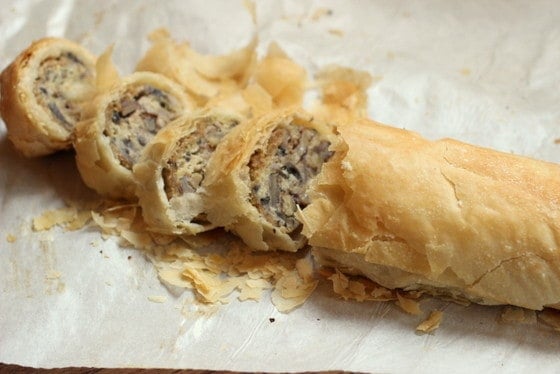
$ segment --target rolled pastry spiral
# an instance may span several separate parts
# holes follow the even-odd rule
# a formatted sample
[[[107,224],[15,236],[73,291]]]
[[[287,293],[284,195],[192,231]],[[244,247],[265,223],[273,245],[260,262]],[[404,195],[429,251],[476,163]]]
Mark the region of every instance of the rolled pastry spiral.
[[[338,128],[342,141],[335,150],[335,156],[324,166],[311,191],[312,201],[302,212],[303,230],[320,264],[339,268],[343,272],[365,275],[385,287],[409,290],[421,290],[484,304],[509,304],[537,310],[546,306],[559,308],[560,304],[560,166],[554,164],[482,148],[447,139],[429,141],[412,132],[386,126],[367,120],[358,120]]]
[[[243,120],[240,116],[213,109],[185,114],[175,120],[159,132],[146,147],[140,160],[134,167],[134,174],[137,184],[137,194],[144,219],[150,230],[166,234],[182,234],[193,235],[216,227],[208,222],[202,194],[202,183],[205,177],[207,164],[212,154],[224,136]]]
[[[207,200],[208,218],[214,225],[223,227],[236,233],[254,250],[275,250],[296,251],[305,244],[305,239],[301,233],[301,224],[297,217],[298,211],[309,203],[307,189],[312,180],[320,171],[323,163],[333,155],[330,147],[336,140],[333,128],[321,122],[314,120],[311,115],[301,110],[289,109],[270,113],[244,123],[231,131],[217,148],[208,165],[206,177],[203,184]]]
[[[83,119],[83,105],[94,96],[95,68],[96,59],[88,50],[69,40],[58,38],[43,38],[33,43],[18,56],[2,73],[0,78],[1,86],[0,112],[8,130],[8,136],[18,151],[27,157],[36,157],[50,154],[60,150],[72,148],[72,135],[77,122]]]
[[[144,148],[159,130],[194,106],[191,100],[176,83],[156,73],[136,72],[120,81],[109,90],[97,96],[91,107],[91,119],[78,123],[74,145],[78,169],[85,183],[102,195],[114,198],[135,199],[135,185],[132,169],[139,159]]]

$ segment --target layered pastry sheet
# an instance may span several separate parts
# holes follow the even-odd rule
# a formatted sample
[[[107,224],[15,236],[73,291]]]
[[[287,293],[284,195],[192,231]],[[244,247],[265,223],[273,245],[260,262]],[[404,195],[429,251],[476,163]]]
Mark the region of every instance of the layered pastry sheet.
[[[554,164],[477,147],[452,140],[429,141],[414,133],[378,124],[367,119],[338,127],[342,141],[316,181],[311,193],[312,203],[302,212],[303,230],[320,264],[337,267],[345,272],[365,275],[385,287],[409,290],[425,290],[434,294],[463,298],[482,304],[510,304],[533,309],[558,306],[560,302],[560,167]]]
[[[333,154],[330,148],[336,141],[334,128],[314,119],[311,115],[301,110],[288,109],[269,113],[247,122],[234,129],[217,148],[208,166],[204,186],[208,201],[208,219],[217,226],[221,226],[238,234],[248,245],[257,250],[278,250],[295,251],[304,246],[306,241],[301,232],[301,224],[297,217],[298,211],[308,205],[310,200],[306,190],[311,182],[320,171],[322,166]]]

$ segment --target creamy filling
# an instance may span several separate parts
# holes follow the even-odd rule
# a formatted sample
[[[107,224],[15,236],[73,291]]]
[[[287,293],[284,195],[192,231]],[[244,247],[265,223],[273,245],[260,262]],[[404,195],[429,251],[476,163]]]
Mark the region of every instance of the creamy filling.
[[[110,137],[110,145],[113,152],[123,166],[129,169],[137,162],[144,148],[157,132],[180,114],[181,106],[178,100],[170,94],[145,83],[128,87],[120,98],[111,102],[108,106],[105,113],[106,119],[106,128],[103,135]]]
[[[174,153],[169,159],[162,171],[162,176],[164,180],[164,189],[168,200],[181,196],[185,193],[196,193],[204,180],[206,167],[210,157],[222,139],[233,127],[237,126],[239,122],[235,120],[220,121],[214,118],[202,118],[197,121],[195,131],[179,140]]]
[[[283,125],[274,130],[265,147],[256,151],[251,157],[249,164],[251,189],[252,190],[251,201],[267,221],[284,232],[293,235],[297,235],[301,229],[301,223],[295,217],[298,208],[303,209],[310,203],[307,191],[309,183],[320,171],[323,164],[332,156],[333,152],[328,150],[330,142],[313,129],[295,125]]]
[[[33,93],[39,103],[42,107],[46,108],[52,119],[68,131],[72,131],[75,125],[81,118],[83,99],[84,101],[83,93],[91,90],[94,83],[93,69],[89,67],[74,54],[70,52],[65,52],[55,57],[50,57],[42,61],[39,67],[33,86]]]

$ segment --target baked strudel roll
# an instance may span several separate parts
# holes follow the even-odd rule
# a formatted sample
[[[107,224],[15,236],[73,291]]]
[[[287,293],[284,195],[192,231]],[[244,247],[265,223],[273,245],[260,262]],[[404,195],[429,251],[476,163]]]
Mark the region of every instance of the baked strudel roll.
[[[344,272],[364,275],[385,287],[409,290],[425,290],[434,294],[463,298],[482,304],[509,304],[537,310],[547,306],[560,307],[560,166],[554,164],[482,148],[447,139],[429,141],[412,132],[385,126],[366,120],[357,120],[353,124],[338,128],[343,141],[334,149],[335,155],[323,168],[310,193],[313,202],[302,211],[303,233],[308,239],[320,264],[337,267]]]
[[[135,199],[135,184],[132,171],[144,148],[159,130],[188,110],[193,109],[194,104],[177,84],[165,77],[158,74],[146,72],[137,72],[120,80],[108,90],[98,95],[92,105],[91,119],[79,123],[76,129],[76,136],[74,144],[78,169],[85,183],[102,195],[114,198]]]
[[[208,218],[214,225],[223,227],[236,233],[254,250],[277,250],[295,251],[305,245],[305,239],[301,234],[301,224],[296,217],[298,210],[303,209],[309,202],[307,191],[308,185],[320,171],[322,166],[332,155],[331,146],[336,140],[333,128],[316,120],[309,114],[299,110],[285,110],[270,113],[250,121],[245,122],[231,131],[222,141],[211,158],[203,184],[207,200]]]
[[[1,86],[0,112],[8,130],[8,137],[17,149],[27,157],[43,156],[61,150],[71,148],[73,131],[77,122],[83,119],[83,105],[95,95],[95,58],[88,50],[69,40],[58,38],[44,38],[33,43],[18,56],[2,73],[0,78]]]
[[[144,219],[150,230],[166,234],[186,234],[193,235],[215,227],[206,219],[206,210],[201,191],[208,161],[225,134],[241,122],[241,117],[216,110],[208,110],[182,115],[159,132],[146,147],[140,160],[133,170],[137,184],[137,194]]]

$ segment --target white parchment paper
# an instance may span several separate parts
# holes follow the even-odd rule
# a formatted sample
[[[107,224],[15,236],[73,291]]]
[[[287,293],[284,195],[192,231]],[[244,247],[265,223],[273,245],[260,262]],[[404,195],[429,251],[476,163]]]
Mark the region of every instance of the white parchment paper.
[[[498,322],[501,308],[474,306],[465,307],[434,300],[421,303],[426,315],[408,316],[390,303],[348,303],[334,297],[328,284],[322,283],[309,302],[288,315],[278,313],[266,298],[258,303],[233,301],[228,305],[202,309],[188,292],[175,296],[159,283],[154,269],[139,251],[119,248],[112,240],[104,241],[93,227],[70,233],[57,229],[38,233],[31,231],[31,219],[46,210],[63,206],[65,199],[91,194],[79,179],[71,152],[30,161],[18,156],[7,139],[5,125],[0,126],[0,362],[37,366],[169,367],[267,371],[326,370],[337,369],[383,372],[516,372],[557,371],[560,367],[560,335],[540,325],[511,325]],[[124,75],[130,72],[149,44],[144,36],[156,27],[167,27],[176,39],[188,40],[201,52],[222,53],[245,45],[255,31],[259,34],[261,54],[271,41],[277,41],[288,54],[311,72],[331,63],[367,70],[380,81],[369,90],[369,115],[379,121],[417,131],[430,138],[448,137],[556,162],[560,161],[560,99],[560,3],[556,1],[460,1],[438,0],[414,1],[257,1],[258,24],[254,26],[242,1],[212,1],[25,0],[0,2],[0,64],[2,68],[33,40],[45,36],[63,36],[79,41],[97,54],[115,42],[115,61]],[[444,309],[444,322],[434,334],[417,335],[413,328],[434,308]],[[151,296],[165,296],[165,303],[150,302]]]

